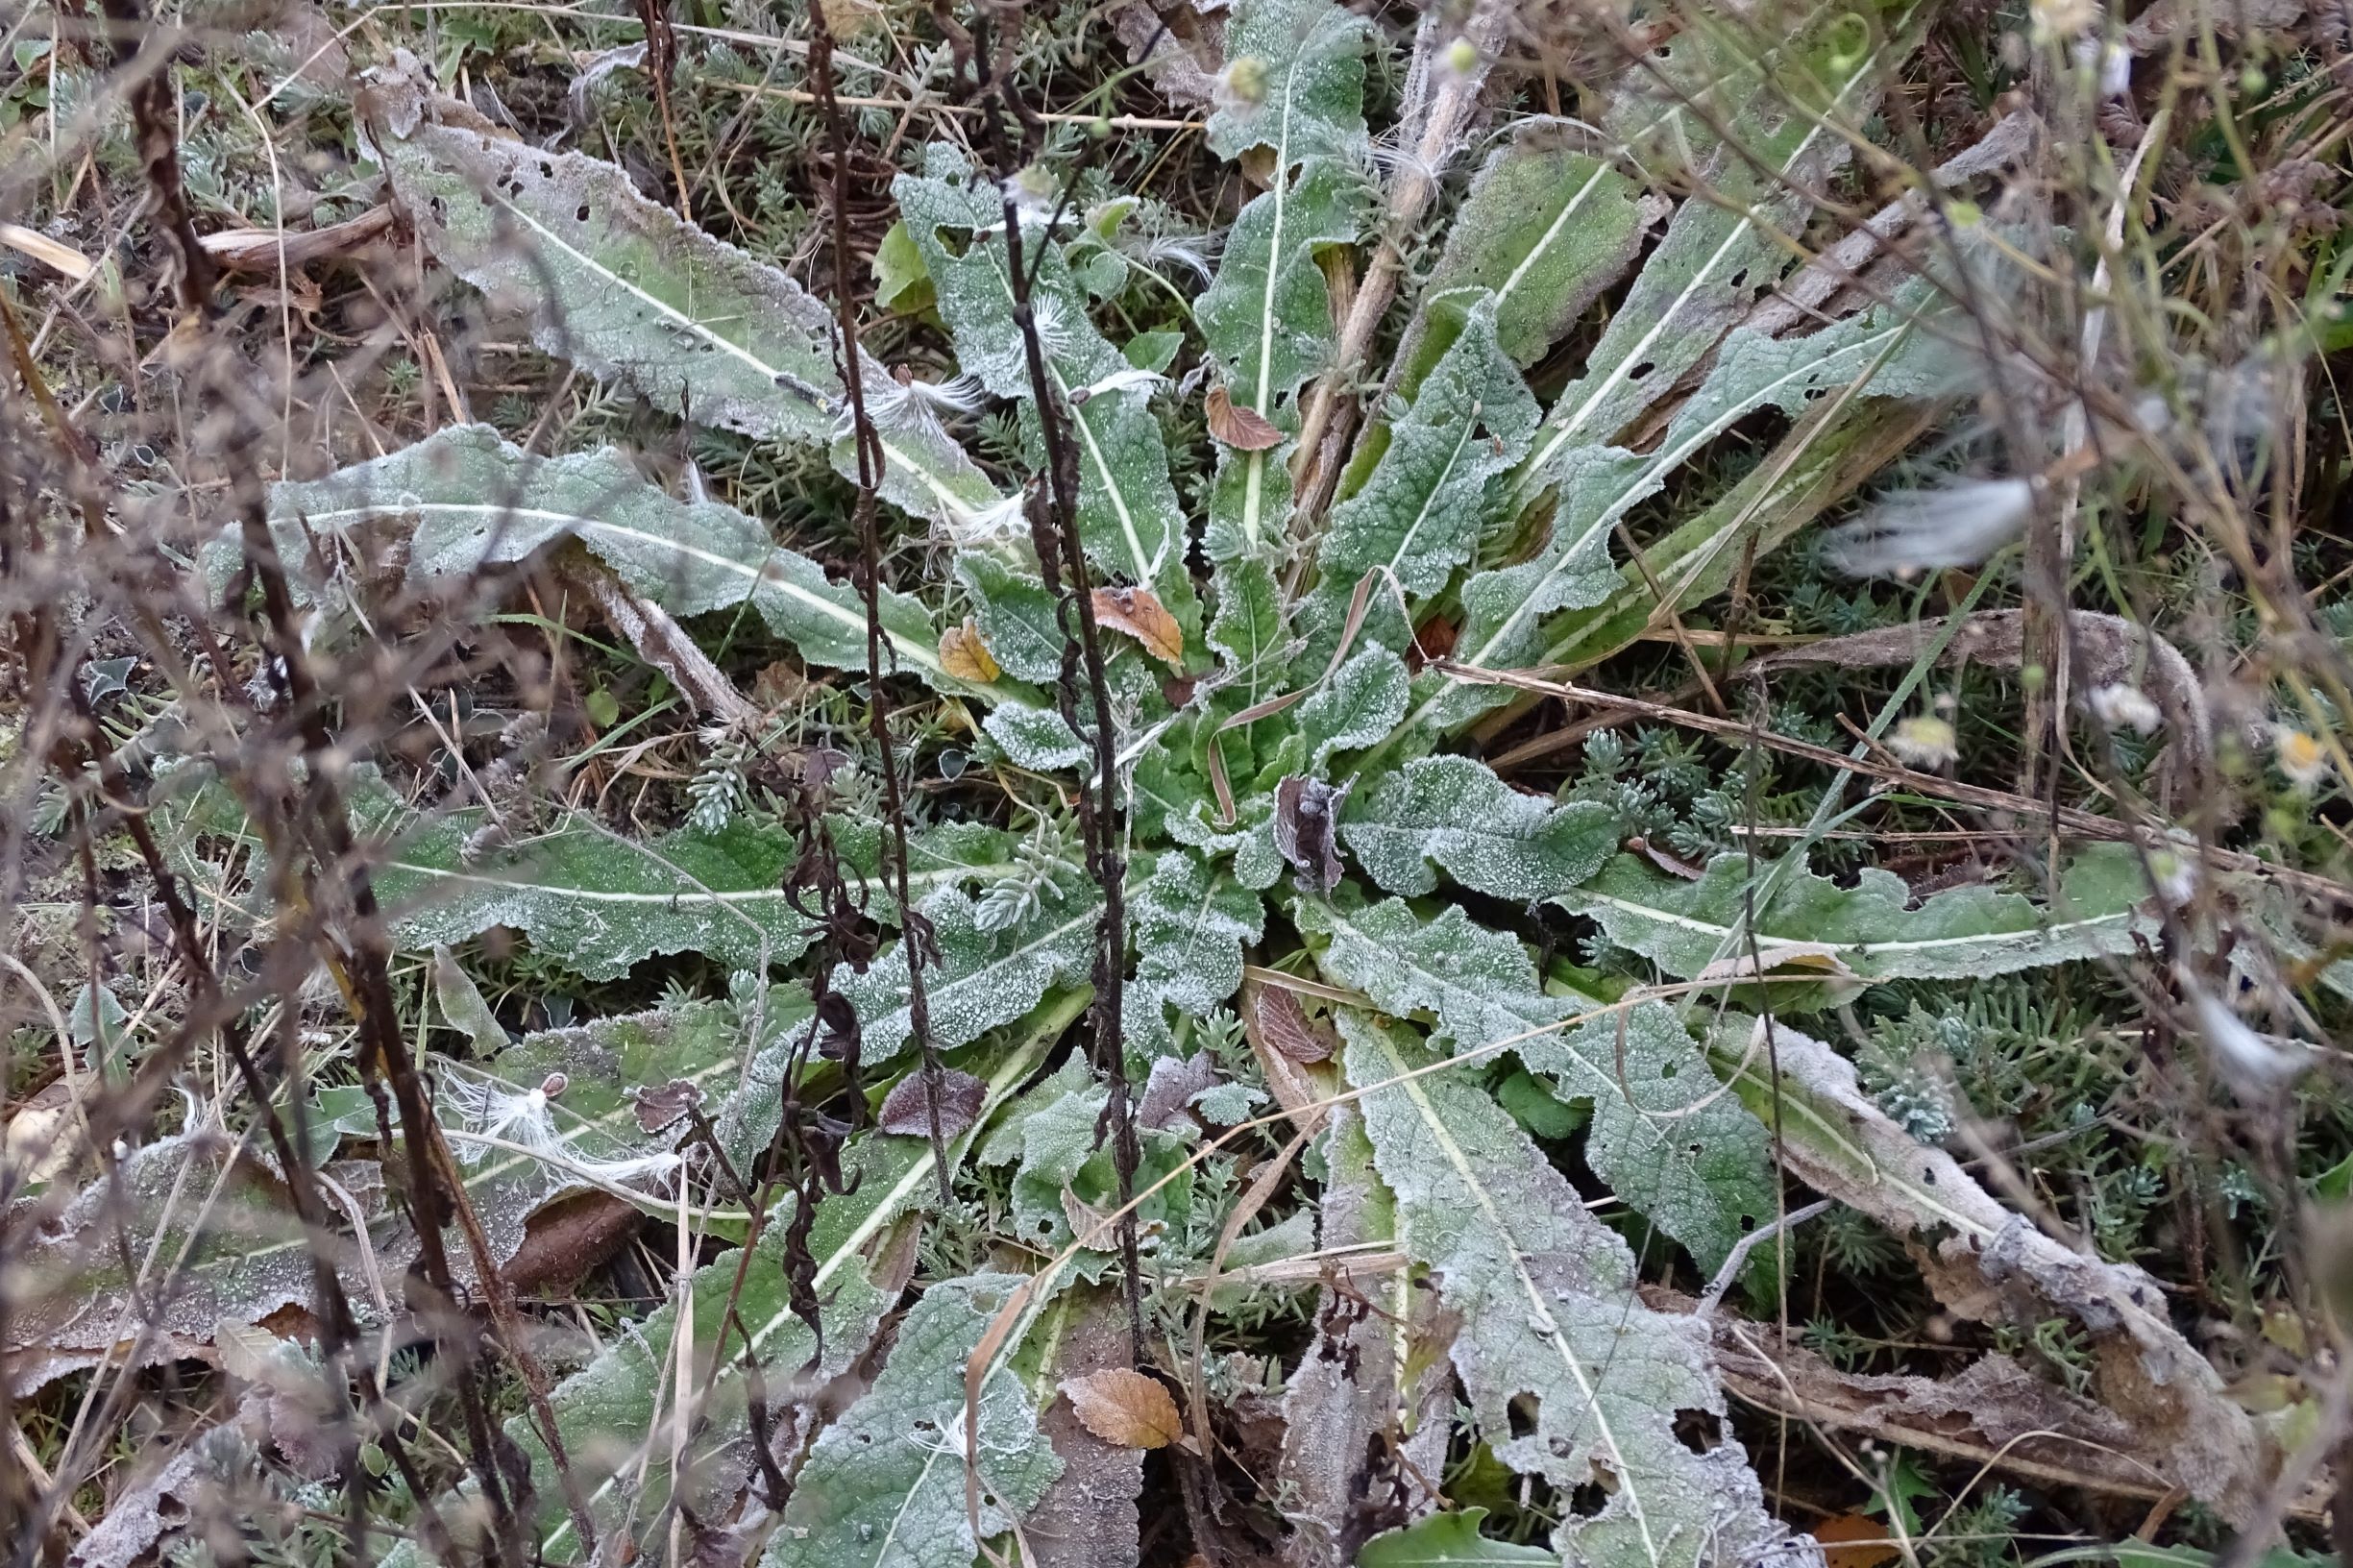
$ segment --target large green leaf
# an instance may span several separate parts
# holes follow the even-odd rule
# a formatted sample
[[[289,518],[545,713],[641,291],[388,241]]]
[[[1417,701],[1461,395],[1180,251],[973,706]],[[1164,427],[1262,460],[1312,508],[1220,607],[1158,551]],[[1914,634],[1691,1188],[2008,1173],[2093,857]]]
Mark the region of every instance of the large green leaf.
[[[462,104],[429,95],[415,76],[393,73],[376,79],[360,97],[362,128],[398,201],[435,257],[499,305],[528,311],[535,344],[604,380],[625,383],[673,414],[753,435],[823,448],[844,474],[856,475],[829,310],[784,272],[709,235],[638,191],[625,169],[579,154],[546,152],[496,133]],[[938,424],[919,417],[884,425],[884,498],[920,516],[953,524],[987,512],[1000,501],[993,486]],[[884,366],[864,355],[861,375],[870,395],[892,384]]]
[[[1492,295],[1457,298],[1453,314],[1443,322],[1455,334],[1405,410],[1386,429],[1377,461],[1360,484],[1336,506],[1317,557],[1324,598],[1343,605],[1367,571],[1383,573],[1373,603],[1388,616],[1396,590],[1416,600],[1435,594],[1469,558],[1490,512],[1490,482],[1526,458],[1539,414],[1535,401],[1499,345]],[[1401,626],[1384,640],[1403,642]]]
[[[1103,901],[1093,889],[1049,884],[1014,924],[993,924],[978,900],[948,887],[918,902],[938,944],[939,962],[926,965],[923,975],[933,1044],[944,1049],[964,1044],[1033,1009],[1050,987],[1084,982],[1091,970]],[[913,1038],[904,943],[892,946],[861,974],[845,966],[837,971],[833,986],[854,1003],[863,1026],[866,1061],[885,1062],[906,1048]]]
[[[1514,901],[1532,902],[1573,889],[1592,875],[1617,847],[1615,814],[1592,801],[1560,802],[1512,789],[1483,763],[1463,755],[1444,755],[1412,760],[1398,770],[1381,772],[1371,786],[1352,795],[1338,834],[1375,884],[1391,893],[1421,896],[1436,887],[1434,866],[1463,887]]]
[[[1465,287],[1482,287],[1493,293],[1496,338],[1511,360],[1524,367],[1540,358],[1634,258],[1649,215],[1639,186],[1600,159],[1573,149],[1571,128],[1551,120],[1530,120],[1487,159],[1448,232],[1446,245],[1429,286],[1434,293]]]
[[[1426,922],[1399,898],[1362,907],[1344,895],[1333,901],[1296,900],[1292,916],[1301,932],[1329,939],[1317,962],[1332,980],[1360,990],[1393,1017],[1429,1016],[1459,1053],[1507,1040],[1530,1070],[1554,1077],[1563,1097],[1592,1103],[1594,1120],[1585,1159],[1619,1197],[1688,1248],[1703,1268],[1714,1269],[1750,1228],[1775,1212],[1767,1139],[1761,1123],[1722,1090],[1699,1046],[1664,1004],[1646,1005],[1570,1028],[1568,1021],[1592,1009],[1584,999],[1544,994],[1532,962],[1516,941],[1475,926],[1461,909],[1450,906]]]
[[[1211,148],[1227,159],[1256,147],[1272,154],[1264,192],[1246,205],[1232,228],[1217,275],[1194,310],[1223,387],[1234,404],[1281,428],[1296,428],[1292,400],[1300,385],[1326,363],[1336,344],[1328,282],[1314,257],[1317,247],[1353,242],[1361,220],[1358,178],[1336,156],[1361,134],[1363,21],[1333,0],[1239,0],[1227,30],[1227,51],[1241,90],[1229,90],[1210,125]],[[1283,520],[1288,504],[1287,446],[1259,451],[1221,450],[1205,545],[1213,559],[1258,553]]]
[[[699,1486],[730,1498],[747,1470],[746,1332],[749,1335],[776,1417],[809,1399],[825,1379],[864,1353],[887,1306],[866,1274],[866,1258],[898,1216],[930,1200],[938,1189],[932,1149],[925,1139],[870,1133],[844,1151],[844,1167],[856,1186],[820,1204],[809,1239],[825,1333],[821,1358],[808,1326],[790,1310],[781,1253],[788,1215],[772,1215],[748,1270],[739,1252],[727,1251],[697,1270],[691,1282],[693,1371],[686,1395],[690,1431],[690,1498]],[[631,1518],[641,1530],[655,1519],[670,1489],[671,1457],[680,1397],[676,1367],[676,1301],[662,1307],[552,1391],[551,1401],[574,1475],[601,1529]],[[984,1119],[1033,1069],[1078,1011],[1067,995],[1042,1009],[1017,1043],[973,1067],[985,1077]],[[551,1461],[526,1419],[517,1418],[508,1433],[531,1456],[542,1514],[542,1549],[554,1561],[579,1555]],[[949,1150],[950,1163],[961,1162],[982,1125],[978,1121]],[[723,1313],[732,1295],[741,1331],[723,1335]]]
[[[355,828],[371,856],[377,894],[396,947],[405,950],[453,943],[501,925],[522,933],[541,951],[588,978],[615,977],[648,956],[697,951],[737,969],[783,964],[805,950],[810,937],[782,884],[797,851],[790,832],[742,817],[716,834],[686,828],[646,841],[628,839],[583,813],[566,813],[548,828],[511,841],[492,833],[489,814],[477,806],[440,813],[404,807],[371,771],[356,772],[351,794]],[[910,893],[918,897],[1013,875],[1008,840],[987,829],[952,824],[917,833],[910,844]],[[202,840],[224,839],[259,849],[260,836],[225,788],[212,783],[192,792],[168,812],[173,853],[207,902],[231,903],[204,859]],[[872,825],[842,821],[836,838],[851,867],[876,889],[871,911],[879,919],[896,919],[879,869],[880,842]]]
[[[1915,286],[1887,303],[1803,338],[1780,340],[1742,330],[1727,340],[1704,382],[1679,410],[1655,449],[1643,454],[1598,443],[1562,446],[1540,433],[1533,464],[1556,496],[1541,548],[1526,561],[1472,575],[1460,589],[1464,619],[1454,659],[1480,669],[1508,669],[1529,661],[1543,649],[1545,621],[1556,612],[1604,603],[1621,580],[1609,545],[1613,531],[1637,503],[1659,491],[1679,468],[1749,415],[1767,406],[1797,413],[1834,390],[1864,380],[1872,398],[1920,397],[1939,390],[1949,367],[1943,342],[1916,329],[1919,314],[1930,303],[1927,289]],[[1462,723],[1507,698],[1508,693],[1434,678],[1409,723],[1420,733]]]
[[[272,486],[268,516],[281,553],[305,576],[314,536],[357,537],[373,523],[410,523],[407,577],[412,584],[460,581],[485,564],[522,561],[554,540],[576,538],[640,592],[677,617],[749,603],[812,663],[863,671],[868,659],[864,602],[849,585],[831,582],[815,561],[773,546],[763,524],[721,502],[675,501],[644,480],[623,453],[613,448],[551,458],[535,457],[504,440],[489,426],[446,429],[423,442],[314,481]],[[933,684],[970,689],[943,675],[929,613],[914,599],[885,590],[879,605],[886,638],[897,663]],[[364,563],[376,553],[355,537],[352,554]]]
[[[933,1284],[905,1320],[888,1360],[866,1395],[821,1434],[801,1471],[762,1560],[763,1568],[968,1568],[979,1549],[966,1507],[965,1390],[963,1368],[998,1311],[1022,1282],[1017,1275],[985,1275]],[[1008,1365],[992,1373],[978,1393],[977,1445],[970,1456],[981,1479],[981,1537],[1000,1533],[1034,1507],[1062,1470],[1018,1379]]]
[[[1127,908],[1139,969],[1127,988],[1131,1041],[1168,1048],[1167,1011],[1171,1007],[1182,1017],[1199,1017],[1233,996],[1241,983],[1244,944],[1259,942],[1263,930],[1263,904],[1259,894],[1189,849],[1161,854],[1149,862],[1149,874],[1132,884]]]
[[[1066,406],[1069,429],[1080,451],[1079,527],[1089,555],[1104,570],[1132,582],[1155,586],[1172,609],[1191,595],[1183,568],[1185,525],[1169,477],[1164,442],[1144,385],[1132,384],[1133,366],[1091,324],[1086,290],[1071,275],[1059,247],[1046,238],[1041,216],[1024,220],[1024,266],[1037,268],[1031,305],[1048,375],[1064,398],[1086,394]],[[940,309],[954,338],[960,367],[998,397],[1014,400],[1034,417],[1034,399],[1009,269],[1001,191],[949,147],[933,144],[922,175],[900,175],[892,185],[909,232],[936,284]]]
[[[1406,1031],[1343,1012],[1347,1078],[1359,1089],[1379,1173],[1397,1197],[1399,1244],[1410,1258],[1435,1271],[1440,1296],[1460,1323],[1451,1350],[1480,1429],[1497,1456],[1518,1472],[1540,1475],[1565,1494],[1602,1478],[1605,1498],[1596,1512],[1570,1512],[1554,1534],[1554,1547],[1595,1568],[1660,1568],[1700,1560],[1756,1561],[1784,1532],[1764,1511],[1760,1485],[1728,1430],[1701,1454],[1677,1435],[1679,1411],[1727,1415],[1703,1321],[1650,1310],[1637,1295],[1634,1261],[1622,1238],[1589,1213],[1580,1194],[1485,1092],[1448,1070],[1395,1082],[1433,1061]]]
[[[1867,868],[1851,889],[1813,874],[1796,862],[1756,862],[1737,852],[1716,856],[1697,882],[1667,877],[1638,856],[1619,855],[1585,886],[1554,895],[1563,906],[1597,920],[1613,943],[1636,951],[1678,978],[1696,978],[1715,964],[1747,973],[1792,960],[1831,959],[1860,980],[1973,978],[2133,949],[2135,937],[2156,927],[2145,907],[2151,895],[2137,855],[2129,845],[2092,845],[2080,852],[2063,874],[2058,895],[2048,906],[1983,885],[1954,888],[1917,904],[1900,877]]]

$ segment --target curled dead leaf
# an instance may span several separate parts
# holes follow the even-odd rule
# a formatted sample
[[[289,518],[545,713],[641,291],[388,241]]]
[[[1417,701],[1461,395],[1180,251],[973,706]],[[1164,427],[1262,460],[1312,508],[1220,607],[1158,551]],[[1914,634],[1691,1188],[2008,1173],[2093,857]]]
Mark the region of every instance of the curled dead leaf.
[[[1281,444],[1285,437],[1281,430],[1262,415],[1250,408],[1233,404],[1226,388],[1213,386],[1207,394],[1204,403],[1205,421],[1210,434],[1223,445],[1249,452],[1268,450]]]
[[[1115,1367],[1065,1380],[1060,1385],[1085,1428],[1103,1441],[1120,1446],[1156,1450],[1179,1439],[1184,1431],[1174,1401],[1163,1385],[1150,1377],[1128,1368]]]
[[[1091,597],[1096,621],[1135,637],[1153,656],[1173,667],[1180,665],[1184,655],[1183,630],[1171,612],[1147,588],[1111,587],[1094,589]]]
[[[1256,1020],[1267,1044],[1294,1063],[1307,1064],[1329,1060],[1337,1048],[1337,1038],[1326,1027],[1309,1018],[1294,994],[1278,985],[1258,988],[1255,997]]]
[[[899,1080],[884,1101],[878,1121],[883,1132],[905,1136],[929,1137],[930,1125],[929,1075],[919,1069]],[[940,1070],[939,1123],[943,1138],[960,1137],[974,1122],[987,1096],[987,1084],[969,1073],[944,1067]]]
[[[994,682],[1002,672],[987,646],[974,618],[968,616],[961,625],[949,628],[940,640],[939,654],[943,671],[952,677],[983,685]]]
[[[1305,775],[1290,775],[1281,780],[1277,787],[1274,836],[1277,849],[1289,864],[1299,869],[1293,882],[1304,892],[1320,894],[1331,893],[1344,874],[1336,845],[1336,829],[1352,784],[1336,787]]]

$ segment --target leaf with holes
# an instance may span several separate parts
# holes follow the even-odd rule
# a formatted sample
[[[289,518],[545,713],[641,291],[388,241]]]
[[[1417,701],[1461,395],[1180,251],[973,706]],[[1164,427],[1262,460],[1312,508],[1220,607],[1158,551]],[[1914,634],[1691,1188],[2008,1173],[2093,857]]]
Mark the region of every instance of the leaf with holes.
[[[1518,1472],[1542,1476],[1566,1496],[1605,1475],[1600,1507],[1570,1508],[1552,1537],[1554,1547],[1598,1568],[1663,1568],[1706,1546],[1727,1559],[1757,1560],[1786,1534],[1764,1510],[1760,1486],[1729,1427],[1704,1324],[1690,1316],[1654,1311],[1640,1301],[1633,1258],[1622,1238],[1588,1213],[1581,1196],[1485,1092],[1452,1072],[1407,1078],[1432,1060],[1408,1032],[1343,1012],[1347,1077],[1359,1090],[1380,1176],[1396,1196],[1399,1242],[1407,1255],[1435,1272],[1440,1297],[1460,1321],[1452,1352],[1476,1419],[1496,1456]],[[1713,1445],[1697,1454],[1676,1432],[1686,1411],[1718,1433]]]

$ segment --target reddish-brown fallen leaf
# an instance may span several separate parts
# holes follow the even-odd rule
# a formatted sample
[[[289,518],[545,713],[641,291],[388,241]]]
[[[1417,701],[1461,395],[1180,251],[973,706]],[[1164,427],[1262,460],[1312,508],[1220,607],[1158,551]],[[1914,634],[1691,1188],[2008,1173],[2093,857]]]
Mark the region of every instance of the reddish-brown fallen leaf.
[[[1119,1446],[1155,1449],[1176,1441],[1184,1433],[1174,1400],[1161,1384],[1144,1374],[1126,1368],[1115,1367],[1065,1380],[1060,1386],[1087,1430],[1104,1441]]]
[[[1096,621],[1135,637],[1151,654],[1173,667],[1181,664],[1184,654],[1183,631],[1172,613],[1146,588],[1112,587],[1092,590],[1091,599]]]
[[[939,654],[943,671],[950,676],[979,684],[990,684],[999,677],[1001,670],[985,643],[974,618],[968,617],[961,625],[949,628],[940,640]]]
[[[1877,1568],[1902,1556],[1901,1548],[1891,1538],[1887,1524],[1859,1513],[1848,1513],[1825,1520],[1811,1531],[1824,1548],[1827,1568]]]
[[[885,1099],[878,1121],[882,1131],[895,1135],[928,1137],[931,1132],[927,1074],[919,1068],[899,1081]],[[941,1085],[939,1120],[942,1137],[959,1137],[976,1119],[987,1093],[987,1085],[974,1075],[944,1067],[940,1072]]]
[[[1212,387],[1205,398],[1204,410],[1207,429],[1213,437],[1227,446],[1249,452],[1268,450],[1281,444],[1285,437],[1280,429],[1252,408],[1233,404],[1226,388]]]
[[[1267,1044],[1294,1063],[1308,1064],[1325,1061],[1334,1055],[1337,1042],[1329,1031],[1309,1018],[1293,994],[1280,986],[1269,985],[1257,990],[1255,1000],[1257,1021]]]

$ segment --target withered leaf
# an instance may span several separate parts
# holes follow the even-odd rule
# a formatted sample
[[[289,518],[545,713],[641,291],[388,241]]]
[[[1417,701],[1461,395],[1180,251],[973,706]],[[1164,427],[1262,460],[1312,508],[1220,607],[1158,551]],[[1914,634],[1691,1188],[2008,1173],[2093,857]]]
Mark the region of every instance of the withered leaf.
[[[968,616],[961,625],[949,628],[941,639],[939,650],[943,670],[949,676],[980,684],[993,683],[1002,672],[982,636],[975,618]]]
[[[1888,1524],[1856,1512],[1830,1517],[1814,1527],[1812,1533],[1822,1545],[1827,1568],[1877,1568],[1903,1556],[1901,1547],[1892,1537]]]
[[[1059,1385],[1087,1430],[1103,1440],[1119,1446],[1155,1449],[1178,1440],[1184,1431],[1174,1401],[1164,1387],[1150,1377],[1128,1368],[1115,1367],[1066,1380]]]
[[[1147,1083],[1136,1108],[1135,1115],[1139,1125],[1164,1131],[1178,1130],[1187,1124],[1191,1096],[1215,1086],[1220,1080],[1213,1056],[1205,1049],[1189,1059],[1164,1055],[1154,1061]]]
[[[918,1070],[901,1079],[885,1099],[879,1117],[882,1132],[928,1138],[931,1130],[927,1073]],[[962,1135],[975,1121],[988,1091],[984,1080],[951,1067],[940,1070],[939,1126],[943,1138],[953,1138]]]
[[[699,1086],[686,1079],[674,1079],[665,1086],[640,1090],[635,1102],[636,1118],[642,1130],[648,1133],[656,1132],[682,1117],[688,1109],[700,1103],[703,1093]]]
[[[1280,429],[1253,409],[1233,404],[1226,389],[1221,386],[1212,388],[1205,397],[1204,410],[1207,429],[1212,436],[1224,445],[1247,452],[1264,451],[1277,446],[1286,438]]]
[[[1309,1018],[1295,995],[1280,986],[1268,985],[1257,989],[1255,995],[1257,1021],[1266,1042],[1292,1063],[1311,1064],[1330,1059],[1338,1042],[1328,1027]]]
[[[1330,893],[1341,880],[1342,869],[1336,843],[1336,826],[1351,785],[1334,786],[1304,775],[1290,775],[1278,783],[1273,829],[1276,845],[1285,860],[1299,870],[1293,881],[1301,891],[1321,894]]]
[[[1116,1237],[1117,1225],[1108,1213],[1079,1197],[1066,1183],[1061,1191],[1061,1205],[1074,1237],[1081,1245],[1094,1251],[1109,1251],[1117,1245]]]
[[[1148,588],[1110,587],[1093,589],[1091,600],[1097,622],[1133,635],[1151,654],[1173,667],[1180,665],[1184,655],[1183,631],[1174,617]]]

